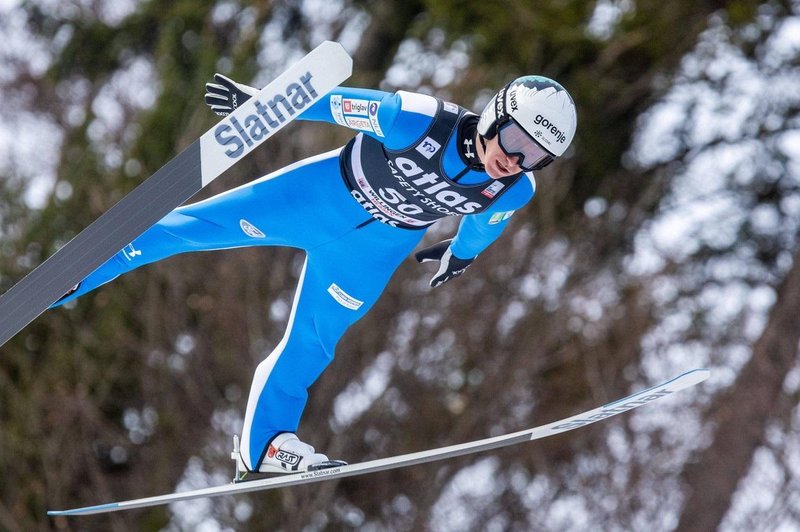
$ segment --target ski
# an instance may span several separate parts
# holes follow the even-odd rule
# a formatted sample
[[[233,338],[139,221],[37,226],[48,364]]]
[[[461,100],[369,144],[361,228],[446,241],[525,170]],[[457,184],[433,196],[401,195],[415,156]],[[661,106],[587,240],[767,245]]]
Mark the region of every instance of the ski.
[[[304,109],[320,99],[350,76],[352,72],[352,60],[340,44],[326,40],[190,145],[106,212],[0,297],[0,347],[108,259],[171,211],[182,204],[295,118]]]
[[[239,482],[225,485],[132,500],[66,510],[48,511],[49,516],[73,516],[95,514],[162,505],[187,500],[273,489],[333,479],[337,479],[420,464],[499,448],[548,437],[576,429],[648,404],[706,380],[710,373],[708,369],[694,369],[671,380],[586,412],[541,426],[513,433],[440,448],[338,467],[257,480]]]

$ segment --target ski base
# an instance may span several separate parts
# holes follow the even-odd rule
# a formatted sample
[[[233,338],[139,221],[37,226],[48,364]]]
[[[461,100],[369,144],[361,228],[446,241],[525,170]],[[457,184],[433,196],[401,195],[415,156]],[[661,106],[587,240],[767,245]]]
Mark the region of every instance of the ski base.
[[[654,402],[673,393],[695,385],[707,379],[711,373],[706,369],[694,369],[671,380],[586,412],[548,424],[514,433],[440,448],[338,467],[250,481],[241,481],[236,483],[158,496],[73,509],[48,511],[49,516],[71,516],[86,515],[162,505],[180,501],[280,488],[332,479],[337,479],[420,464],[504,447],[551,436],[579,428]]]

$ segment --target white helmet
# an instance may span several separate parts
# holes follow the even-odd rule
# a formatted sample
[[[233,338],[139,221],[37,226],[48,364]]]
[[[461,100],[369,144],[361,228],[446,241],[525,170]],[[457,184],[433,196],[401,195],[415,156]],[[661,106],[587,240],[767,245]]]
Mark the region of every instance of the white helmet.
[[[566,151],[575,134],[577,124],[576,107],[570,95],[560,84],[548,78],[540,76],[525,76],[512,81],[497,93],[484,108],[477,127],[478,133],[488,139],[494,138],[500,129],[509,123],[513,123],[520,127],[527,137],[546,152],[549,156],[537,161],[535,165],[525,168],[531,170],[541,169]]]

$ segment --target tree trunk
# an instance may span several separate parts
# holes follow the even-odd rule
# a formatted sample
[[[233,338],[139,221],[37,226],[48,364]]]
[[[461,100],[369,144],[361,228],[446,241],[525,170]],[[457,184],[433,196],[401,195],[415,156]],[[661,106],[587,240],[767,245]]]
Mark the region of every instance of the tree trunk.
[[[777,297],[762,335],[754,345],[752,358],[742,369],[738,378],[730,390],[721,395],[711,419],[716,429],[712,444],[700,454],[698,459],[685,474],[688,495],[677,530],[682,531],[706,531],[716,530],[725,516],[740,479],[749,472],[754,453],[764,440],[766,424],[776,415],[775,407],[782,392],[782,386],[787,374],[795,364],[800,338],[800,329],[797,325],[797,318],[800,314],[800,250],[794,256],[793,266],[777,289]]]

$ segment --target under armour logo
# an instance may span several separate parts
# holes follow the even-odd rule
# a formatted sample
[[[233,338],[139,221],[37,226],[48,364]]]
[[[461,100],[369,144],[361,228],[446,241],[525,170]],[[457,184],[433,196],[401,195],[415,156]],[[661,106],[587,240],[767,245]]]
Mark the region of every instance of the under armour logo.
[[[475,157],[475,153],[471,151],[474,141],[471,139],[464,139],[463,143],[465,147],[465,155],[469,158],[473,158]]]
[[[142,255],[142,251],[134,248],[133,244],[129,244],[129,245],[125,247],[122,251],[126,258],[130,261],[134,260],[135,257]]]
[[[241,219],[239,223],[240,223],[240,227],[245,234],[253,238],[266,238],[266,235],[259,229],[254,225],[245,219]]]

